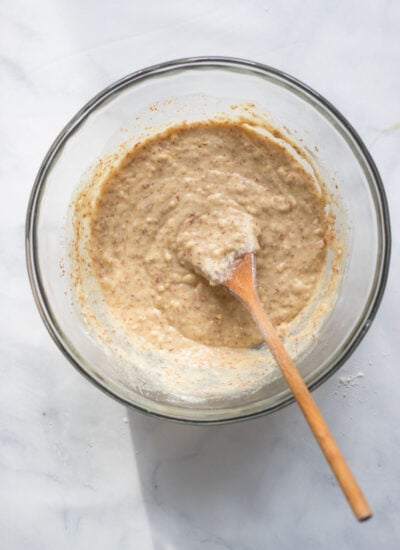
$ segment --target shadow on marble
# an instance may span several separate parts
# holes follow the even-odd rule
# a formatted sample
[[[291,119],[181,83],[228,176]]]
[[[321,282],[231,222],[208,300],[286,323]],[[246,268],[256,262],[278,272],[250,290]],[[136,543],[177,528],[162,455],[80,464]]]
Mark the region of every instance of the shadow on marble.
[[[302,446],[302,440],[307,429],[298,409],[292,405],[284,410],[262,418],[225,426],[197,426],[183,425],[148,417],[128,409],[129,422],[139,478],[155,550],[179,550],[233,548],[237,549],[263,548],[262,534],[269,522],[276,527],[283,510],[277,510],[276,503],[286,499],[281,495],[289,495],[309,463],[308,451],[312,454],[318,452],[314,445]],[[301,516],[302,510],[296,512]]]

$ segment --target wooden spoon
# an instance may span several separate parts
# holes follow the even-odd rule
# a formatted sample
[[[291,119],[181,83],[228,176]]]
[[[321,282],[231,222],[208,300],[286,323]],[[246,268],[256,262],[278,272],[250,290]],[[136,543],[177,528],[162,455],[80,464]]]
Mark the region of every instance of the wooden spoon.
[[[240,257],[228,279],[221,283],[248,308],[259,328],[269,348],[281,370],[316,439],[341,487],[355,515],[360,522],[371,518],[372,513],[366,500],[332,435],[323,417],[293,362],[284,347],[275,329],[264,310],[256,289],[256,273],[254,253],[247,253]]]

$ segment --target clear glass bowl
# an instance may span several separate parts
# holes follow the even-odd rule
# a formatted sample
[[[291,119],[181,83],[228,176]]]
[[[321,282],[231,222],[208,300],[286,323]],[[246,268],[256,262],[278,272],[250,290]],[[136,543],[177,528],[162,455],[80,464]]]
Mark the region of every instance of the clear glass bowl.
[[[335,305],[319,331],[315,344],[298,361],[298,366],[310,389],[314,389],[336,371],[357,346],[369,327],[380,303],[387,278],[390,253],[390,231],[388,210],[384,189],[374,162],[355,130],[333,106],[318,94],[297,80],[275,69],[257,63],[231,58],[209,57],[178,60],[151,67],[127,76],[104,90],[94,98],[76,115],[55,140],[44,160],[35,181],[27,212],[26,241],[28,271],[35,299],[44,322],[57,345],[76,368],[97,386],[124,403],[144,412],[167,418],[195,423],[219,423],[243,419],[271,412],[291,403],[294,399],[281,377],[248,399],[205,403],[198,405],[170,402],[167,398],[141,394],[123,385],[113,373],[109,357],[95,339],[91,338],[78,312],[71,306],[68,276],[61,276],[67,256],[67,245],[71,229],[68,225],[68,208],[77,185],[88,168],[128,138],[133,140],[146,124],[163,126],[202,113],[207,116],[238,101],[251,101],[270,114],[273,121],[290,133],[312,156],[328,188],[338,191],[347,226],[346,264]]]

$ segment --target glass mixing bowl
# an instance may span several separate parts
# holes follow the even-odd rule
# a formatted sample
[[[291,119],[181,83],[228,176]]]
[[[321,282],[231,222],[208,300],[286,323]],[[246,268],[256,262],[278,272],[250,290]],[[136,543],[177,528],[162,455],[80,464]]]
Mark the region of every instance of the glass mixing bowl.
[[[256,416],[274,411],[292,402],[293,398],[283,379],[279,378],[246,399],[195,404],[176,403],[163,396],[146,395],[123,385],[114,374],[109,355],[88,332],[78,310],[71,306],[68,272],[68,242],[70,234],[68,211],[74,191],[89,167],[128,139],[134,140],[147,125],[160,127],[199,115],[206,117],[237,102],[252,102],[271,115],[271,121],[289,133],[312,158],[327,187],[340,197],[340,215],[346,226],[346,259],[335,305],[319,330],[315,343],[298,359],[297,364],[310,389],[314,389],[336,371],[355,349],[368,329],[380,303],[387,278],[390,252],[390,231],[388,210],[384,189],[374,162],[360,138],[343,116],[326,100],[302,83],[275,69],[257,63],[231,58],[208,57],[186,59],[165,63],[136,72],[111,85],[91,100],[60,133],[44,159],[34,185],[27,212],[26,241],[28,271],[35,299],[44,323],[58,346],[75,367],[97,386],[122,402],[144,412],[167,418],[195,423],[222,423]]]

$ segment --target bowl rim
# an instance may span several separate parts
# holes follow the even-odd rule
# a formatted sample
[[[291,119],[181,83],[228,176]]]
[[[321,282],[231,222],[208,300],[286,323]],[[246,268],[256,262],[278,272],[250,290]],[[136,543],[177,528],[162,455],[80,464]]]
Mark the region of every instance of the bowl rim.
[[[312,392],[334,374],[351,355],[358,346],[367,332],[378,310],[385,290],[389,269],[391,250],[391,235],[389,209],[386,195],[382,180],[370,153],[357,132],[344,116],[327,100],[317,92],[296,78],[276,68],[257,62],[239,58],[220,56],[200,56],[177,59],[153,65],[129,74],[106,87],[85,104],[61,131],[51,145],[42,162],[34,182],[27,208],[25,234],[26,264],[31,287],[36,305],[43,321],[50,335],[63,354],[83,376],[104,392],[124,405],[151,416],[188,424],[203,425],[232,423],[262,416],[276,411],[294,402],[294,397],[290,394],[278,404],[259,411],[241,414],[227,418],[184,418],[153,411],[132,402],[117,394],[89,373],[72,355],[52,313],[40,276],[38,265],[36,221],[42,193],[45,188],[47,174],[68,139],[79,127],[82,122],[103,103],[123,89],[146,79],[168,73],[199,68],[216,68],[236,70],[258,75],[271,76],[280,80],[290,88],[295,88],[307,98],[312,100],[314,107],[322,106],[324,112],[330,114],[348,134],[360,151],[363,160],[371,172],[377,199],[374,204],[381,220],[380,234],[382,246],[380,264],[376,269],[369,307],[362,317],[343,351],[329,369],[307,386]]]

